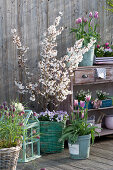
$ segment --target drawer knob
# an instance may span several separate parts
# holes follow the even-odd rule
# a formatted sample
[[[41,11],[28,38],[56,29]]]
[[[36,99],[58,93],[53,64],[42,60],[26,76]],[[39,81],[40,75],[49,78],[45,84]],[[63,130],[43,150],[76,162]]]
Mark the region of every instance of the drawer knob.
[[[82,75],[82,78],[87,78],[88,76],[89,75],[84,75],[86,74]]]

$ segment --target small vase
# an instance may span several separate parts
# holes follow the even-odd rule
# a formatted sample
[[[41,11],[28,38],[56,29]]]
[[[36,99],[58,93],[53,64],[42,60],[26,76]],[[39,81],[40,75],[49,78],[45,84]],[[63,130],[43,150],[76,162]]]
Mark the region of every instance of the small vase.
[[[87,52],[83,55],[83,59],[79,64],[80,68],[82,66],[92,66],[94,61],[94,50],[95,46],[93,45],[88,52]]]

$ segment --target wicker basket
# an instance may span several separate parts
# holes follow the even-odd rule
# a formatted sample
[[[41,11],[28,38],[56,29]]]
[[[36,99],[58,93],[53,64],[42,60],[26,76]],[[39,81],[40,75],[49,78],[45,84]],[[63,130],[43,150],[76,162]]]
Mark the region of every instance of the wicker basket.
[[[40,133],[41,133],[40,137],[40,141],[41,153],[52,153],[61,152],[64,148],[64,144],[63,142],[59,142],[59,138],[61,137],[64,124],[59,122],[60,123],[56,122],[42,121],[40,121]]]
[[[19,154],[21,147],[17,146],[16,147],[6,148],[0,149],[0,170],[16,170],[17,162],[19,155]]]

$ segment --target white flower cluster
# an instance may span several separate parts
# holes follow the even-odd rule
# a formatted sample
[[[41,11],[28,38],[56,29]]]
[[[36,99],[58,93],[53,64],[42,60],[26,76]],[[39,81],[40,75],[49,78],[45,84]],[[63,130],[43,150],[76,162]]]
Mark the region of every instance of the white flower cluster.
[[[49,27],[46,33],[44,33],[44,39],[42,43],[41,42],[42,48],[41,53],[42,59],[39,63],[40,75],[40,79],[39,77],[38,83],[33,82],[33,79],[28,81],[24,86],[23,83],[19,81],[19,82],[15,81],[16,86],[18,86],[19,90],[19,92],[24,94],[26,92],[30,93],[30,100],[34,102],[38,95],[40,96],[40,95],[44,97],[45,101],[46,109],[48,104],[52,103],[52,104],[56,106],[66,99],[69,94],[71,94],[70,87],[70,75],[72,75],[73,71],[73,69],[77,67],[79,62],[81,62],[83,58],[83,54],[89,50],[91,46],[95,43],[95,39],[91,39],[91,40],[87,47],[82,48],[83,39],[80,40],[75,43],[74,47],[68,48],[67,51],[70,55],[65,55],[63,58],[57,59],[57,51],[56,49],[57,45],[56,40],[57,36],[61,34],[63,30],[63,26],[58,29],[57,28],[59,25],[61,19],[62,13],[58,13],[60,14],[55,20],[54,24]],[[16,34],[16,29],[12,29],[13,37],[13,41],[16,45],[18,50],[20,50],[19,61],[21,60],[22,61],[18,63],[21,64],[25,63],[25,59],[23,57],[28,48],[21,45],[20,39]],[[30,73],[25,70],[26,75],[29,76]],[[69,63],[69,67],[67,67],[67,63]]]
[[[18,56],[18,63],[20,67],[23,67],[24,66],[27,59],[24,58],[24,54],[26,53],[29,48],[30,47],[24,46],[22,46],[22,44],[20,40],[20,38],[17,34],[17,30],[15,29],[11,29],[11,33],[13,34],[13,43],[17,45],[16,46],[18,50],[19,55]]]
[[[47,31],[46,36],[42,43],[42,49],[41,53],[42,57],[42,61],[39,62],[39,66],[41,74],[39,81],[43,86],[43,90],[41,91],[41,95],[43,95],[48,101],[49,103],[51,100],[51,98],[54,98],[57,103],[61,102],[67,98],[67,95],[71,94],[71,90],[70,92],[69,87],[70,80],[69,73],[67,70],[66,65],[63,58],[62,57],[59,61],[57,58],[57,51],[55,48],[57,45],[55,41],[57,36],[60,35],[63,30],[63,27],[62,27],[58,30],[55,28],[59,25],[61,18],[61,16],[58,16],[55,20],[54,25],[50,26]]]
[[[73,72],[73,69],[77,68],[79,63],[83,60],[83,54],[84,54],[89,51],[89,49],[93,46],[96,41],[93,37],[92,39],[91,37],[90,42],[87,46],[88,47],[82,47],[83,41],[85,39],[81,39],[77,41],[76,40],[74,47],[68,48],[67,51],[68,55],[65,56],[65,60],[68,62],[68,66],[71,72]]]

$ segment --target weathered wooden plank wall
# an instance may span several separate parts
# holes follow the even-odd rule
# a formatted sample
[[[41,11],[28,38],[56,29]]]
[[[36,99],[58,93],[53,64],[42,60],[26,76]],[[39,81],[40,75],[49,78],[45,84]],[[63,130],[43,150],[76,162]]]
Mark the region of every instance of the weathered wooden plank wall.
[[[30,47],[30,49],[27,54],[27,57],[30,63],[31,68],[33,69],[37,68],[39,59],[41,59],[40,52],[41,47],[40,43],[43,37],[43,33],[46,31],[48,26],[52,24],[59,11],[62,11],[64,15],[62,18],[61,25],[65,27],[65,29],[61,36],[59,36],[57,40],[58,42],[58,56],[59,58],[66,53],[66,48],[72,46],[75,40],[74,35],[69,33],[69,29],[75,26],[75,18],[85,15],[91,11],[99,11],[99,26],[98,30],[101,34],[103,42],[107,41],[112,42],[113,40],[113,13],[109,13],[103,9],[103,6],[107,7],[106,6],[105,0],[0,0],[0,101],[14,99],[18,96],[18,94],[14,84],[15,75],[18,79],[17,66],[17,61],[16,59],[17,55],[16,50],[12,42],[12,37],[10,32],[11,28],[17,28],[18,32],[22,39],[23,43]]]

